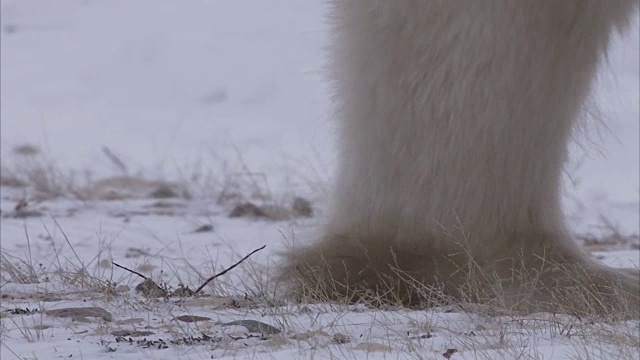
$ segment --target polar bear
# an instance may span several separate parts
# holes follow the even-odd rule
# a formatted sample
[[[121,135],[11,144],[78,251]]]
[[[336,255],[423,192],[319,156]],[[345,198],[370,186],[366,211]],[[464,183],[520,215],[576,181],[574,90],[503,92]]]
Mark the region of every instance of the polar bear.
[[[330,0],[329,17],[333,32],[330,54],[330,80],[333,86],[339,150],[338,169],[328,213],[315,242],[305,247],[293,247],[287,254],[282,273],[297,296],[357,300],[368,297],[421,306],[452,300],[496,303],[532,311],[561,308],[571,312],[625,312],[637,316],[640,311],[640,277],[637,270],[616,270],[599,263],[580,249],[569,235],[560,202],[561,173],[567,157],[568,143],[614,30],[624,30],[639,0]]]

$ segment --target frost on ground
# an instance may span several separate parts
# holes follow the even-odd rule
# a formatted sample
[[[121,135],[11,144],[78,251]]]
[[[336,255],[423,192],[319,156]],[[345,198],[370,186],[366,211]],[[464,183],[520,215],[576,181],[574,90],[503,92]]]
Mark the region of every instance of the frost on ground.
[[[295,229],[304,228],[314,220],[300,214],[281,221],[247,214],[231,218],[235,206],[222,204],[200,207],[192,201],[178,198],[162,199],[87,200],[65,199],[46,200],[35,204],[24,204],[17,189],[3,188],[0,278],[1,301],[0,334],[3,358],[37,359],[66,358],[168,359],[241,358],[305,359],[309,358],[506,359],[634,359],[640,346],[638,321],[614,322],[558,314],[540,313],[524,316],[489,308],[448,306],[417,311],[396,306],[375,307],[365,304],[295,303],[281,297],[277,285],[270,283],[269,273],[277,262],[277,251],[289,241],[295,241]],[[598,244],[596,256],[613,265],[637,266],[638,253],[631,242],[620,241]],[[264,245],[268,245],[225,275],[215,279],[195,297],[184,289],[196,290],[209,277],[229,267],[251,251]],[[139,273],[158,285],[157,290],[141,287],[145,281],[139,276],[115,266],[112,262]]]
[[[394,306],[374,307],[365,304],[297,303],[287,300],[270,276],[279,261],[277,253],[291,242],[306,241],[321,218],[332,161],[329,101],[322,79],[326,25],[322,20],[322,1],[195,0],[187,2],[140,0],[134,3],[117,0],[0,0],[1,129],[0,218],[0,352],[2,359],[108,358],[193,359],[215,358],[332,359],[366,358],[373,359],[636,359],[640,346],[640,324],[544,313],[522,316],[486,307],[442,307],[417,311]],[[604,262],[617,267],[639,267],[639,116],[638,21],[628,37],[616,39],[596,89],[586,131],[578,133],[566,179],[565,203],[577,240]],[[210,283],[196,297],[187,292],[265,244],[266,248]],[[138,286],[145,280],[113,263],[139,273],[159,286],[157,297]]]

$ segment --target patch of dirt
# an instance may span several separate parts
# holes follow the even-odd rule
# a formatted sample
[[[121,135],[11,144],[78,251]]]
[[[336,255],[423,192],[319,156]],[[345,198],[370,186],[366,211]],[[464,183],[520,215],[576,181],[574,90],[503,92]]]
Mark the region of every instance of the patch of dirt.
[[[314,213],[313,208],[311,202],[301,197],[296,197],[293,201],[291,207],[295,214],[300,217],[312,217]]]
[[[290,208],[272,204],[259,206],[251,202],[246,202],[238,203],[229,214],[229,218],[236,218],[240,217],[251,218],[260,218],[278,221],[286,220],[297,217],[313,217],[313,209],[311,203],[307,200],[298,196],[294,200]]]
[[[191,323],[203,321],[211,321],[212,319],[208,317],[199,316],[191,315],[181,315],[174,318],[177,320],[188,323]]]
[[[102,308],[98,307],[71,307],[69,308],[65,308],[50,310],[45,311],[45,314],[55,317],[73,318],[77,320],[79,319],[92,317],[95,318],[100,318],[106,321],[111,322],[113,318],[112,314],[106,310]]]
[[[241,203],[235,206],[233,210],[230,212],[229,217],[232,218],[244,217],[259,218],[267,218],[268,216],[266,211],[261,207],[249,202]]]

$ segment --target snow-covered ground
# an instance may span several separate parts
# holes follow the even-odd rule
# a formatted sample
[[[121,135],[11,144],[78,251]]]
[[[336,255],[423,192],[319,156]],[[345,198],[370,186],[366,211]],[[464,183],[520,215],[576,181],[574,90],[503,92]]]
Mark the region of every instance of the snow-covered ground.
[[[267,273],[278,261],[276,254],[289,241],[298,241],[321,216],[324,194],[334,163],[328,94],[323,79],[323,47],[327,37],[322,1],[198,0],[0,0],[0,96],[2,176],[45,180],[39,190],[2,186],[0,199],[2,264],[0,346],[1,358],[149,358],[153,359],[196,358],[442,358],[448,349],[457,349],[451,359],[496,358],[631,358],[638,347],[638,323],[623,324],[614,332],[606,325],[585,327],[576,319],[540,313],[525,320],[458,313],[445,309],[384,311],[362,307],[319,305],[273,305]],[[565,203],[577,237],[604,241],[586,241],[602,260],[616,266],[638,266],[638,234],[640,230],[640,108],[639,31],[637,18],[629,34],[614,41],[608,64],[602,68],[586,130],[576,136],[566,182]],[[132,289],[141,279],[111,265],[111,260],[176,288],[181,283],[194,289],[207,278],[264,244],[268,247],[204,290],[217,297],[150,301]],[[47,310],[88,305],[103,308],[111,314],[110,320],[92,316],[58,317],[51,313],[10,314],[15,308]],[[257,219],[228,216],[240,200],[264,206],[270,216]],[[234,320],[259,320],[284,332],[269,336],[242,326],[222,326]],[[290,202],[298,195],[311,201],[315,217],[291,216]],[[175,193],[189,192],[190,196],[139,198],[163,185],[159,180],[178,184]],[[116,177],[150,182],[116,186],[100,181]],[[210,335],[199,344],[172,344],[184,337]],[[52,198],[50,188],[65,188],[68,196]],[[42,216],[13,217],[22,200],[29,200],[20,213]],[[195,315],[210,318],[188,323],[180,315]],[[121,330],[153,332],[117,337]],[[32,284],[11,283],[25,273]],[[157,350],[159,338],[170,348]],[[8,263],[20,268],[11,276]],[[27,143],[41,150],[31,155]],[[67,178],[73,171],[76,183]],[[150,343],[135,343],[145,337]]]

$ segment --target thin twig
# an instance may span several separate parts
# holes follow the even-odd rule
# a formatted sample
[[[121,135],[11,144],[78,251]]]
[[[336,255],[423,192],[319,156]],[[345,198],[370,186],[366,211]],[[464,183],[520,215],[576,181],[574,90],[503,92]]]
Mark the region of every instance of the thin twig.
[[[106,146],[102,146],[102,152],[123,175],[128,175],[128,171],[127,167],[123,162],[116,154],[112,152],[110,148]]]
[[[64,231],[61,226],[53,215],[49,215],[51,219],[60,231],[64,238],[66,242],[70,248],[79,264],[81,265],[80,268],[81,270],[85,270],[86,268],[83,262],[75,250],[69,239]]]
[[[221,276],[225,274],[234,268],[247,259],[252,255],[257,252],[266,248],[266,245],[263,245],[263,246],[254,250],[230,267],[215,275],[206,280],[196,291],[195,289],[194,295],[199,293],[207,284],[216,278]]]
[[[34,269],[33,264],[31,247],[29,235],[27,228],[26,220],[24,220],[24,231],[27,243],[28,252],[29,260],[29,265],[28,267],[31,279],[36,279],[37,282],[37,276]]]
[[[146,276],[140,273],[123,266],[118,264],[114,262],[111,262],[113,265],[120,268],[130,272],[139,276],[146,280],[147,278]]]

